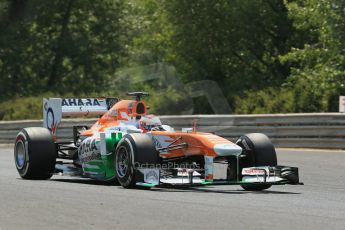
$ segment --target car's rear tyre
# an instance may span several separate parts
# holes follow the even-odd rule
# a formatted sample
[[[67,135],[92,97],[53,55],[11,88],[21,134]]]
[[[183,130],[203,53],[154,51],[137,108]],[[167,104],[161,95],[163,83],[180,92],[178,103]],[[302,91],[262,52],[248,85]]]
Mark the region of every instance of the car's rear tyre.
[[[277,158],[275,149],[272,143],[266,135],[259,133],[250,133],[252,134],[247,134],[240,137],[235,143],[241,147],[242,147],[244,157],[240,159],[239,165],[240,167],[240,173],[243,168],[247,167],[262,166],[277,166]],[[249,191],[260,191],[271,187],[271,185],[241,185],[242,188]]]
[[[115,162],[116,176],[119,183],[125,188],[134,188],[138,179],[137,167],[143,164],[157,164],[159,160],[159,157],[155,147],[154,143],[150,137],[145,134],[135,133],[133,134],[128,134],[123,137],[119,143],[116,148],[115,155]]]
[[[43,180],[51,178],[55,170],[56,156],[57,155],[56,148],[53,138],[49,130],[45,128],[39,127],[23,128],[18,134],[15,141],[14,151],[14,155],[15,165],[20,176],[25,179],[39,179]]]

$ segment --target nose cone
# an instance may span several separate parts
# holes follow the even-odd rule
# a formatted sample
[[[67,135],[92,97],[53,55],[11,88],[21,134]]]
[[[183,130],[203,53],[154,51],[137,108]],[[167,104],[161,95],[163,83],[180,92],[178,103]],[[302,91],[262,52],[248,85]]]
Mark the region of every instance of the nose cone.
[[[231,156],[229,155],[235,156],[239,156],[242,152],[242,148],[235,144],[231,143],[227,143],[225,144],[218,144],[214,145],[214,151],[220,156]]]

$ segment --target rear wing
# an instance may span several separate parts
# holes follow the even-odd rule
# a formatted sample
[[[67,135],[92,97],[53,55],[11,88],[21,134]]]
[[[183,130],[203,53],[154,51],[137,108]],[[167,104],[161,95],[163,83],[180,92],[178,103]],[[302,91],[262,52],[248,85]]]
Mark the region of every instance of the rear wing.
[[[50,99],[43,98],[43,126],[50,130],[54,138],[56,138],[56,132],[57,128],[60,123],[63,116],[79,116],[98,115],[102,115],[108,111],[115,103],[119,101],[117,98],[48,98]]]

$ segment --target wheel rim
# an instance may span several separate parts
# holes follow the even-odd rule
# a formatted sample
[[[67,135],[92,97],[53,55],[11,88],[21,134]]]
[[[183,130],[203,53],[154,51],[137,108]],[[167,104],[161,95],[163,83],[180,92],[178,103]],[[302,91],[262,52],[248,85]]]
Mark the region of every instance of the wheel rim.
[[[118,153],[116,159],[116,168],[118,177],[123,178],[127,173],[129,165],[129,155],[127,149],[123,146],[121,146],[118,151]]]
[[[16,144],[16,156],[15,158],[17,167],[20,169],[22,169],[24,166],[25,165],[26,151],[23,141],[19,140]]]

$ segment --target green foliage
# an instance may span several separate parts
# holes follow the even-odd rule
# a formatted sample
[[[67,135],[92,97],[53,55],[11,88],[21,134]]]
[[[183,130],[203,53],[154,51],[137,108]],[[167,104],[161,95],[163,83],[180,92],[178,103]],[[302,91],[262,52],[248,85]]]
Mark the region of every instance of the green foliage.
[[[289,38],[293,30],[286,8],[282,1],[235,1],[219,0],[213,1],[201,0],[197,1],[169,0],[154,1],[150,0],[144,1],[133,1],[132,9],[138,17],[132,17],[133,25],[138,25],[134,30],[142,32],[135,35],[130,46],[131,53],[135,60],[135,64],[146,64],[154,62],[167,62],[175,66],[179,77],[185,83],[207,79],[216,81],[232,104],[236,95],[242,95],[245,88],[259,90],[268,86],[278,86],[283,83],[289,74],[288,67],[279,62],[279,55],[285,54],[289,49]],[[205,105],[202,100],[194,100],[195,108],[204,108],[203,113],[208,112],[209,106]]]
[[[119,65],[120,58],[124,56],[124,31],[120,22],[122,15],[123,1],[79,1],[75,0],[61,1],[47,1],[43,0],[23,1],[3,1],[0,7],[1,14],[0,25],[2,32],[0,38],[0,83],[1,87],[0,94],[0,101],[6,99],[5,97],[35,95],[50,91],[58,93],[72,92],[76,94],[102,89]]]
[[[310,111],[314,112],[321,111],[336,111],[338,102],[337,96],[345,93],[345,87],[344,83],[345,77],[345,3],[343,0],[309,0],[305,1],[293,1],[287,4],[289,11],[289,16],[293,19],[295,28],[299,29],[298,33],[304,34],[309,33],[309,36],[304,36],[304,43],[303,47],[293,47],[289,53],[280,57],[281,62],[288,64],[291,68],[291,72],[288,83],[296,89],[297,95],[302,94],[298,99],[298,103],[307,105],[303,111]]]
[[[0,120],[14,120],[35,119],[42,119],[42,106],[43,102],[42,101],[42,97],[25,97],[27,98],[23,98],[13,99],[0,103]]]
[[[295,107],[296,105],[294,99],[294,92],[286,89],[282,89],[269,87],[263,90],[257,91],[246,91],[244,98],[237,96],[235,100],[235,113],[242,114],[258,114],[279,113],[290,113],[295,111]]]
[[[116,0],[94,1],[68,0],[64,1],[29,0],[0,0],[0,119],[16,119],[41,118],[42,96],[124,96],[128,90],[145,90],[151,93],[150,101],[151,111],[163,114],[180,114],[189,113],[193,110],[199,113],[209,113],[212,109],[203,98],[189,98],[186,84],[203,80],[212,80],[217,82],[235,113],[264,113],[337,111],[339,95],[345,95],[345,0],[198,0],[194,1],[178,0]],[[173,74],[154,63],[166,63],[176,69]]]
[[[290,24],[285,7],[282,1],[231,1],[223,0],[209,1],[205,0],[195,1],[188,1],[178,0],[170,1],[161,0],[156,6],[150,1],[146,1],[148,5],[153,6],[159,22],[164,24],[157,24],[157,20],[148,20],[156,30],[156,34],[149,32],[144,39],[138,38],[146,48],[154,45],[158,50],[150,49],[151,53],[161,61],[167,61],[173,64],[185,82],[206,79],[214,80],[221,84],[225,92],[231,97],[241,92],[243,88],[254,88],[259,89],[265,87],[267,82],[272,85],[280,84],[286,78],[288,73],[278,60],[278,56],[285,53],[288,49],[286,44],[291,31]]]
[[[287,87],[277,88],[269,87],[262,90],[256,91],[252,90],[247,92],[241,97],[239,96],[235,97],[235,113],[242,114],[259,114],[282,113],[316,112],[315,111],[321,112],[325,112],[328,110],[322,110],[328,106],[328,101],[323,100],[326,96],[316,91],[311,91],[310,88],[304,88],[308,84],[300,82],[293,87]],[[333,98],[331,99],[337,100],[337,98]]]

